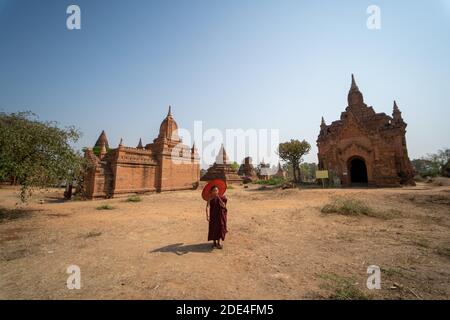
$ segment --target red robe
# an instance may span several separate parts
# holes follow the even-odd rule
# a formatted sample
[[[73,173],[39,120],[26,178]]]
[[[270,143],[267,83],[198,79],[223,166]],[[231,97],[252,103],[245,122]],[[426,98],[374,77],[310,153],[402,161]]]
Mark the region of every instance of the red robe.
[[[227,199],[225,196],[220,196],[215,198],[214,198],[209,201],[210,208],[209,217],[209,222],[208,241],[213,240],[225,240],[225,235],[227,232],[227,211],[226,207]]]

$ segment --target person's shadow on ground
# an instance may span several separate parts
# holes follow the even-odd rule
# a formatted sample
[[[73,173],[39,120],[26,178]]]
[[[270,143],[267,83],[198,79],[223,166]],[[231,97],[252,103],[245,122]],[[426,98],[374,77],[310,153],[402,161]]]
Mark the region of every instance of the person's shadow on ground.
[[[205,243],[189,245],[183,245],[183,243],[175,243],[177,244],[173,244],[156,249],[152,250],[151,253],[158,252],[170,252],[174,253],[178,255],[182,255],[186,254],[190,252],[205,253],[211,252],[213,250],[212,245],[211,243]]]

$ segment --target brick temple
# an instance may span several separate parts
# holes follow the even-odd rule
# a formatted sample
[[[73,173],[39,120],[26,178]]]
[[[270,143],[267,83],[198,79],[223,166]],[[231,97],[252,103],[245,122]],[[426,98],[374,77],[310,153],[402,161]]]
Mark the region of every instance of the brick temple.
[[[250,182],[255,181],[258,179],[257,174],[257,172],[252,163],[252,161],[251,157],[246,157],[243,162],[240,166],[238,171],[238,175],[241,176],[244,182]]]
[[[177,134],[178,125],[174,119],[169,106],[169,111],[166,117],[161,123],[158,137],[151,143],[143,146],[141,138],[136,147],[128,147],[123,145],[121,141],[116,149],[110,149],[106,135],[103,130],[96,143],[94,148],[88,148],[85,152],[85,157],[90,165],[85,177],[84,186],[87,198],[109,198],[117,195],[190,189],[198,186],[200,173],[199,158],[195,145],[191,147],[185,145]]]
[[[338,177],[342,185],[347,186],[354,184],[366,184],[370,186],[382,187],[399,186],[405,184],[414,184],[413,177],[413,169],[408,156],[405,134],[407,126],[395,101],[394,101],[392,117],[382,113],[376,113],[372,107],[368,107],[364,102],[363,96],[355,82],[354,75],[348,95],[348,105],[339,120],[333,122],[328,126],[323,119],[320,128],[320,133],[317,140],[319,168],[329,170]]]
[[[209,181],[215,179],[220,179],[224,180],[229,184],[243,183],[243,178],[238,175],[237,171],[233,169],[230,162],[226,152],[224,146],[222,145],[214,163],[201,178],[201,181]]]

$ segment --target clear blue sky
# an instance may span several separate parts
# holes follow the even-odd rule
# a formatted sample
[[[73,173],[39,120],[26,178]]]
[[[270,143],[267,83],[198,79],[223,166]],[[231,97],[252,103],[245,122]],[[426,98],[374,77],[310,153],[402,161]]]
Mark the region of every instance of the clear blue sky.
[[[355,75],[366,102],[380,112],[392,113],[392,100],[396,99],[408,125],[407,139],[410,158],[416,158],[450,145],[450,0],[420,1],[393,1],[363,0],[347,1],[253,0],[227,1],[223,0],[145,1],[56,0],[50,1],[0,0],[0,111],[32,110],[45,120],[55,120],[64,125],[76,125],[84,134],[77,147],[93,145],[102,128],[106,130],[111,145],[115,146],[122,136],[126,145],[135,146],[141,136],[146,144],[154,139],[170,104],[179,126],[192,130],[195,120],[202,120],[204,128],[279,128],[282,140],[305,139],[314,146],[306,161],[317,161],[315,141],[318,134],[321,115],[328,123],[338,119],[345,107],[351,72]],[[69,31],[66,27],[66,7],[77,3],[81,8],[82,30]],[[373,3],[381,8],[381,30],[368,30],[366,8]]]

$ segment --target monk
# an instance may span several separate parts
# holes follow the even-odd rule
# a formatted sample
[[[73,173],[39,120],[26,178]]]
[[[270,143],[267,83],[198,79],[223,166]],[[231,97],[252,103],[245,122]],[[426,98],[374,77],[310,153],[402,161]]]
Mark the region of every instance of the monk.
[[[225,241],[225,235],[227,232],[227,207],[226,209],[227,197],[219,195],[219,190],[217,186],[212,186],[210,193],[210,197],[206,205],[206,218],[209,223],[208,241],[213,240],[213,248],[222,249],[223,245],[220,244],[220,240]],[[209,206],[209,212],[207,211]]]

